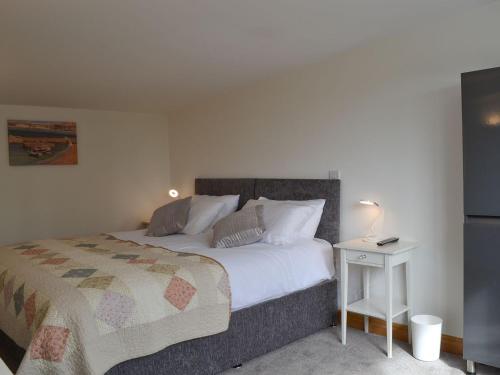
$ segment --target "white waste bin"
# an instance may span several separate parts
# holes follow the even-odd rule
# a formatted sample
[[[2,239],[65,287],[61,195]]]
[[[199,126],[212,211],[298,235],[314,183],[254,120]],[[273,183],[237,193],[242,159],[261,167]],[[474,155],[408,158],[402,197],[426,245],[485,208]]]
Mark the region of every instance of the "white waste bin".
[[[433,361],[439,359],[441,342],[442,319],[438,317],[430,315],[416,315],[411,318],[412,340],[413,354],[415,358],[424,361]]]

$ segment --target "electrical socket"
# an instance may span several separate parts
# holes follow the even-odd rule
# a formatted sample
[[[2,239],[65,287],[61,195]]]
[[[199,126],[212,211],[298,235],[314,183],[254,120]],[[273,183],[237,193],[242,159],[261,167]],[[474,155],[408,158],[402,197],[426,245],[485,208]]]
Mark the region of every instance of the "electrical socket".
[[[329,179],[340,179],[340,170],[336,169],[332,170],[329,170]]]

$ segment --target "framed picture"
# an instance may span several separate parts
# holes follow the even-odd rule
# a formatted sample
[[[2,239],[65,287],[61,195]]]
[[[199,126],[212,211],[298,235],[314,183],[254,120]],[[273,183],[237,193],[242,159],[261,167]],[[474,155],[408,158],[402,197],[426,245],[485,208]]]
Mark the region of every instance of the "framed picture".
[[[78,162],[76,122],[40,121],[13,120],[7,120],[8,133],[9,153],[9,162],[11,166],[42,165],[76,165]]]

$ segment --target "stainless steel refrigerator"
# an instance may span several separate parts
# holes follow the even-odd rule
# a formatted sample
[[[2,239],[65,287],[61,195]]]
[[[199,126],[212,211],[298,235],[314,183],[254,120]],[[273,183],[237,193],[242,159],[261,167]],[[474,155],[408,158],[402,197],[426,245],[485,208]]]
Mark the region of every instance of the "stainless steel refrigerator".
[[[500,68],[462,73],[463,162],[464,172],[464,334],[463,342],[464,348],[463,356],[467,361],[468,372],[475,372],[475,362],[500,367]]]

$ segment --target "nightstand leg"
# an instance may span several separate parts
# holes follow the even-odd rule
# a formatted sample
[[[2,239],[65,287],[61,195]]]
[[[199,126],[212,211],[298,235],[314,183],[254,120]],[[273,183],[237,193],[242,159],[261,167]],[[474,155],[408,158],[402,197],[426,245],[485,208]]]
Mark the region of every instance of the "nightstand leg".
[[[370,298],[370,268],[366,266],[364,267],[363,268],[363,298],[366,299]],[[364,329],[365,333],[369,333],[369,318],[368,316],[364,316]]]
[[[392,280],[392,266],[391,257],[386,255],[385,258],[385,282],[386,286],[385,290],[386,294],[386,314],[387,336],[387,354],[388,358],[392,358],[392,316],[393,312],[392,299],[392,292],[393,287]]]
[[[412,278],[411,271],[411,256],[410,254],[410,258],[405,264],[406,289],[407,299],[408,313],[407,311],[408,329],[408,341],[411,345],[412,340],[411,323],[411,319],[413,312],[413,300],[412,291],[411,276]]]
[[[347,302],[348,280],[348,267],[346,259],[346,253],[344,249],[341,249],[341,328],[342,344],[345,345],[346,343],[347,314]]]

